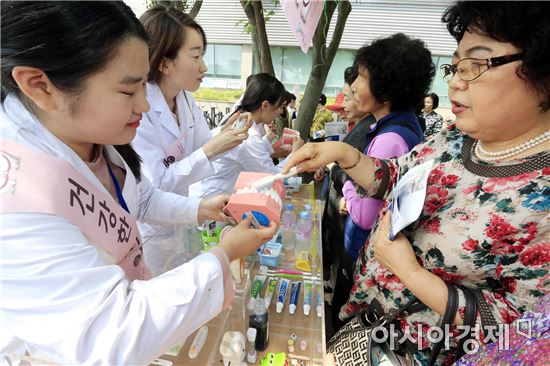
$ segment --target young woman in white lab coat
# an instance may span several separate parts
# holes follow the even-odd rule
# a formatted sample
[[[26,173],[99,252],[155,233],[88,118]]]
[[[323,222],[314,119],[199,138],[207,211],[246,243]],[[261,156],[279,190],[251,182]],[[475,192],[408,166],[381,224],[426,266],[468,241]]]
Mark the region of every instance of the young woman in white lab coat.
[[[23,155],[14,155],[13,151],[27,151],[54,166],[73,171],[79,179],[130,219],[162,223],[184,223],[192,225],[203,219],[222,219],[221,208],[227,196],[202,201],[156,190],[140,172],[138,157],[128,144],[134,137],[142,115],[149,107],[145,97],[145,81],[149,71],[147,35],[129,7],[122,2],[1,2],[2,43],[1,54],[2,100],[0,112],[2,142],[1,167],[5,178],[0,187],[3,202],[13,201],[13,197],[23,197],[30,208],[38,200],[47,200],[46,181],[53,181],[52,187],[68,183],[61,170],[48,172],[48,165],[39,167],[27,180],[20,175],[10,176],[15,171],[23,171],[35,162]],[[228,232],[216,248],[161,276],[150,280],[132,280],[108,251],[97,244],[83,227],[54,210],[51,214],[2,205],[1,256],[2,300],[0,304],[0,348],[2,363],[17,364],[25,358],[44,363],[77,364],[145,365],[185,338],[229,304],[233,291],[228,267],[230,261],[252,252],[275,233],[275,226],[259,230],[248,228],[249,220]],[[46,179],[39,179],[39,171],[46,171]]]
[[[213,162],[216,173],[191,187],[190,195],[196,197],[210,197],[219,194],[231,194],[235,183],[240,172],[245,171],[270,173],[274,174],[281,171],[285,161],[283,161],[278,165],[274,164],[271,155],[273,151],[270,140],[265,138],[264,124],[269,124],[282,113],[288,102],[289,96],[281,82],[272,75],[265,73],[259,73],[249,77],[245,92],[239,105],[234,113],[249,112],[250,118],[254,122],[248,131],[248,138],[240,145]],[[299,138],[294,141],[292,151],[296,151],[304,142]]]
[[[189,185],[214,174],[212,160],[241,143],[247,136],[245,131],[222,130],[219,134],[213,137],[201,110],[197,105],[191,94],[198,89],[207,70],[203,57],[207,44],[205,34],[201,26],[186,14],[174,8],[158,5],[146,11],[140,19],[149,36],[150,70],[147,86],[147,100],[151,109],[144,113],[140,127],[132,144],[141,157],[143,174],[158,188],[181,195],[188,196]],[[140,223],[139,227],[143,237],[147,242],[144,248],[148,264],[153,274],[158,275],[184,262],[188,254],[181,242],[181,227],[154,225]]]

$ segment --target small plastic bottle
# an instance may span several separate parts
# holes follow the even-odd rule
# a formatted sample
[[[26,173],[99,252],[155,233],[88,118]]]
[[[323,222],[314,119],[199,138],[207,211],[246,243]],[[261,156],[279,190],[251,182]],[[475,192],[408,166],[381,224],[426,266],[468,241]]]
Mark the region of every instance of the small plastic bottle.
[[[295,228],[296,236],[296,240],[295,253],[298,258],[300,252],[305,251],[309,251],[311,247],[311,242],[313,227],[313,221],[312,217],[308,211],[304,211],[300,213],[300,217],[296,225],[296,230]]]
[[[296,237],[294,232],[297,221],[297,217],[292,204],[291,203],[287,203],[281,217],[281,226],[282,242],[284,250],[294,252]]]
[[[257,352],[255,346],[255,342],[257,334],[257,329],[253,328],[248,328],[247,333],[248,346],[247,357],[247,362],[252,364],[256,363],[257,356]]]
[[[254,309],[252,313],[249,318],[249,327],[255,328],[257,332],[255,342],[255,349],[258,351],[263,351],[267,348],[269,339],[269,322],[268,313],[267,309],[265,305],[265,301],[256,301]]]

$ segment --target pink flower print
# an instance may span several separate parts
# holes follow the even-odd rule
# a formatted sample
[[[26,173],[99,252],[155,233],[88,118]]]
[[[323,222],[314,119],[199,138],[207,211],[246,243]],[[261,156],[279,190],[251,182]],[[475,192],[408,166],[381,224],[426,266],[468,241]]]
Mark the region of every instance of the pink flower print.
[[[491,178],[487,180],[483,186],[483,190],[488,193],[497,193],[509,190],[516,190],[523,187],[529,183],[532,179],[536,178],[540,174],[535,171],[522,174],[515,176],[503,178]]]
[[[550,243],[540,243],[524,250],[520,255],[519,259],[522,264],[526,266],[537,266],[546,264],[550,262]]]

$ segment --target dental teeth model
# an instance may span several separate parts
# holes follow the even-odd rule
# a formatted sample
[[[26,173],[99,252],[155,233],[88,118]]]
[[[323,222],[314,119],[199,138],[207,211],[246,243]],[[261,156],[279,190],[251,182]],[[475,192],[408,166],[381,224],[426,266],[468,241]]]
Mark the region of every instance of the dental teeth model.
[[[237,222],[242,221],[243,213],[252,212],[259,221],[267,222],[267,226],[272,221],[279,223],[283,204],[285,197],[285,188],[283,182],[279,180],[274,181],[272,184],[264,186],[260,188],[254,188],[254,183],[261,179],[272,176],[273,175],[267,173],[245,172],[241,172],[234,187],[233,192],[227,204],[226,209]]]

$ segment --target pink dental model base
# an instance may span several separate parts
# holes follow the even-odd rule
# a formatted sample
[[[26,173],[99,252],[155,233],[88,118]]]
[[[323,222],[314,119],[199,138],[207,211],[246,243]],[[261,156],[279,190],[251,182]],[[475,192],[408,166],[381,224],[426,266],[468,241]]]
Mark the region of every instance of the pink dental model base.
[[[267,173],[249,172],[241,172],[234,187],[233,192],[226,206],[225,210],[238,222],[242,221],[243,213],[255,211],[266,216],[270,221],[280,223],[281,210],[285,197],[285,189],[283,181],[276,181],[270,186],[257,190],[252,188],[253,184],[260,179],[272,175]]]

